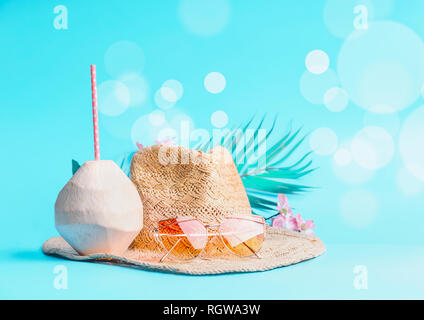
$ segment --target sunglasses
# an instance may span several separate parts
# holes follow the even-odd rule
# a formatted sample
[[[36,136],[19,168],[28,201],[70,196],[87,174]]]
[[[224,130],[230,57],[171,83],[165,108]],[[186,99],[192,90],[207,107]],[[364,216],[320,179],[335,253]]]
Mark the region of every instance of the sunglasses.
[[[223,218],[219,223],[215,225],[205,224],[199,219],[191,217],[180,217],[160,221],[154,231],[155,238],[161,242],[167,253],[159,260],[162,262],[170,255],[178,259],[185,260],[194,259],[202,253],[210,239],[216,236],[220,238],[227,248],[233,253],[242,257],[248,257],[254,255],[259,258],[261,258],[258,252],[261,248],[264,241],[265,233],[265,222],[263,217],[259,216],[231,216]],[[215,228],[216,232],[210,232],[210,228]]]

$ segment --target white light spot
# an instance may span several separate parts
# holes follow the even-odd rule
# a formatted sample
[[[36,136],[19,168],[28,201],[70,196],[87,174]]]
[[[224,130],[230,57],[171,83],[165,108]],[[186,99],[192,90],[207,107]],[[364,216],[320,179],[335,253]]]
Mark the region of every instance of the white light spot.
[[[166,121],[165,115],[163,111],[159,110],[155,110],[149,114],[149,121],[151,125],[155,126],[159,126],[163,125]]]
[[[327,109],[334,112],[339,112],[343,110],[347,107],[349,100],[347,92],[343,89],[338,87],[333,87],[326,91],[325,95],[324,96],[324,103]]]
[[[170,127],[167,127],[160,130],[157,135],[157,139],[161,141],[163,141],[169,139],[175,141],[173,142],[177,142],[178,138],[178,134],[176,130]]]
[[[162,85],[161,92],[164,99],[171,102],[175,102],[181,98],[183,94],[183,88],[182,84],[178,81],[173,79],[172,79],[165,81]]]
[[[220,111],[215,111],[211,116],[211,124],[217,128],[222,128],[226,126],[228,122],[228,115],[223,111],[222,111],[218,110]]]
[[[349,225],[355,228],[363,228],[368,226],[372,224],[377,216],[378,208],[378,202],[374,195],[370,192],[366,190],[358,189],[356,190],[352,190],[343,195],[340,202],[340,208],[343,220]]]
[[[339,86],[339,81],[337,75],[334,70],[328,69],[327,71],[321,74],[313,74],[307,71],[304,72],[300,80],[300,89],[301,93],[306,100],[313,104],[320,104],[320,105],[324,103],[324,98],[325,94],[330,88]]]
[[[404,25],[391,21],[370,22],[368,31],[353,31],[345,41],[339,53],[337,70],[342,86],[348,93],[351,100],[357,105],[372,112],[386,113],[399,111],[411,105],[419,98],[421,89],[424,82],[424,44],[420,37],[412,30]],[[384,106],[389,108],[384,109],[376,110],[376,106]]]
[[[157,90],[154,96],[154,100],[157,106],[162,109],[168,109],[172,108],[175,104],[175,102],[171,101],[165,100],[162,95],[162,90],[160,89],[158,90]]]
[[[402,126],[399,138],[399,147],[401,156],[406,168],[417,178],[424,182],[424,106],[421,106],[415,110],[407,117]]]
[[[351,142],[341,142],[339,150],[346,150],[342,151],[341,155],[336,153],[334,158],[333,156],[333,169],[337,177],[341,180],[346,183],[353,184],[361,184],[371,179],[374,173],[374,171],[366,169],[360,166],[354,161],[352,159]]]
[[[147,99],[149,90],[148,84],[144,77],[143,77],[137,73],[128,73],[121,76],[118,80],[124,84],[128,88],[130,95],[130,106],[136,106],[141,105],[145,103]]]
[[[371,112],[366,112],[364,116],[363,121],[364,126],[371,126],[380,127],[384,129],[392,135],[396,135],[400,128],[400,121],[398,113],[380,113],[369,111]]]
[[[404,194],[408,196],[415,196],[421,193],[423,189],[424,183],[411,174],[406,168],[401,168],[398,172],[396,179],[397,185],[400,191]]]
[[[111,45],[107,50],[104,57],[104,61],[106,70],[110,75],[117,78],[123,74],[128,73],[137,72],[139,73],[143,71],[144,65],[144,55],[143,51],[135,42],[129,41],[118,41]]]
[[[98,107],[100,112],[108,116],[117,116],[125,112],[130,103],[130,93],[127,87],[121,82],[112,80],[108,80],[100,84],[98,91]]]
[[[167,127],[168,125],[166,121],[160,125],[152,125],[150,121],[150,115],[146,114],[138,118],[134,123],[131,129],[131,138],[134,145],[138,142],[144,145],[151,145],[156,144],[154,140],[158,137],[160,131]]]
[[[324,73],[328,69],[330,61],[328,56],[324,51],[320,50],[313,50],[306,56],[305,63],[306,67],[308,71],[314,74],[320,74]]]
[[[341,148],[335,152],[334,156],[334,160],[338,166],[346,166],[350,164],[351,162],[351,152],[346,148]]]
[[[175,91],[171,88],[167,87],[161,87],[160,90],[161,94],[163,99],[169,102],[176,102],[177,100],[177,95]]]
[[[219,93],[223,91],[226,85],[226,80],[224,76],[221,73],[217,72],[211,72],[205,77],[204,81],[204,85],[207,91],[208,91],[215,94]]]
[[[180,4],[179,11],[180,19],[186,29],[190,32],[200,36],[210,36],[215,35],[222,31],[227,24],[230,16],[230,8],[228,0],[204,0],[200,1],[196,0],[182,0]]]
[[[171,127],[180,132],[182,128],[188,129],[190,130],[194,130],[195,125],[193,119],[185,113],[180,112],[173,116],[172,118],[169,122]]]
[[[364,168],[371,170],[376,170],[386,165],[391,161],[394,154],[394,144],[392,136],[385,130],[379,127],[366,127],[358,132],[352,140],[352,154],[355,161]]]
[[[338,143],[338,138],[335,132],[329,128],[323,127],[317,129],[312,132],[309,141],[310,146],[314,152],[320,155],[329,155],[333,153],[337,149]]]
[[[169,124],[170,128],[174,129],[178,139],[178,145],[183,145],[181,146],[189,147],[190,145],[190,137],[195,127],[194,121],[191,117],[184,113],[179,111],[173,116],[169,122]]]

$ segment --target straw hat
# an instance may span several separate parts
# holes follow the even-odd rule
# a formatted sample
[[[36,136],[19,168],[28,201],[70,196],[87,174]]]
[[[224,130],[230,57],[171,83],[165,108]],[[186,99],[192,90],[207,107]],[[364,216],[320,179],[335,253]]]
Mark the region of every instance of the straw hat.
[[[267,227],[264,243],[260,252],[262,259],[254,257],[244,258],[236,256],[229,251],[218,237],[211,238],[201,257],[187,261],[180,261],[172,258],[159,262],[164,253],[163,249],[154,237],[153,230],[160,220],[184,216],[191,216],[199,219],[206,224],[214,223],[227,216],[251,214],[250,204],[242,182],[231,156],[225,148],[215,147],[208,153],[177,146],[156,145],[141,149],[132,158],[130,177],[136,186],[143,204],[143,228],[126,252],[120,255],[102,254],[80,255],[61,237],[50,238],[43,245],[43,253],[54,255],[74,260],[86,260],[131,266],[143,269],[156,270],[187,274],[213,274],[237,272],[263,271],[296,263],[313,258],[325,252],[325,246],[318,238],[288,230]]]

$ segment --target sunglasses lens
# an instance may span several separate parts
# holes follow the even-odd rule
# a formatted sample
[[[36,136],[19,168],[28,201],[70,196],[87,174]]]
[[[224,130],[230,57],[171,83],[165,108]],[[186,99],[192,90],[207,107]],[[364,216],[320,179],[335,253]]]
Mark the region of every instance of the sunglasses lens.
[[[241,217],[230,217],[225,219],[221,224],[219,230],[221,236],[226,246],[235,254],[246,257],[254,254],[260,250],[264,241],[265,225],[262,217],[251,216],[245,217],[239,216]]]
[[[181,218],[171,219],[159,222],[159,236],[166,250],[172,255],[180,259],[191,259],[200,254],[200,253],[206,245],[208,239],[206,227],[199,221],[189,217],[183,217]]]

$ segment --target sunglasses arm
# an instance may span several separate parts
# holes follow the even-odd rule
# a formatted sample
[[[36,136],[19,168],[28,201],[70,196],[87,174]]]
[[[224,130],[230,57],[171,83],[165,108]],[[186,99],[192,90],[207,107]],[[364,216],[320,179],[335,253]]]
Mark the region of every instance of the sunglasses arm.
[[[254,250],[247,244],[243,241],[242,240],[242,244],[248,248],[258,259],[262,259],[262,257]],[[237,238],[240,240],[238,237]]]
[[[181,238],[180,238],[165,255],[161,258],[159,262],[161,262],[162,263],[169,255],[178,244],[181,240]]]
[[[262,259],[262,256],[258,253],[255,251],[249,246],[244,242],[242,243],[255,255],[258,259]]]
[[[243,241],[242,240],[243,245],[247,247],[258,259],[262,259],[262,256],[254,250],[247,244]],[[211,227],[218,227],[220,224],[222,222],[217,219],[216,220],[220,223],[218,224],[211,225],[213,224],[204,225],[208,228]],[[239,241],[241,239],[236,236],[236,239],[237,237]],[[266,223],[260,223],[264,225]]]

